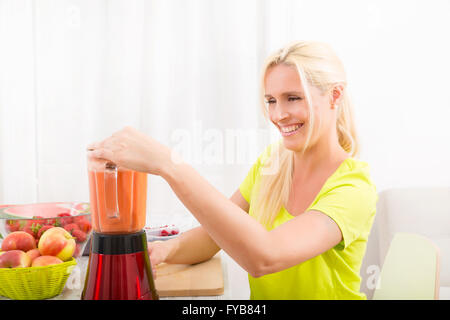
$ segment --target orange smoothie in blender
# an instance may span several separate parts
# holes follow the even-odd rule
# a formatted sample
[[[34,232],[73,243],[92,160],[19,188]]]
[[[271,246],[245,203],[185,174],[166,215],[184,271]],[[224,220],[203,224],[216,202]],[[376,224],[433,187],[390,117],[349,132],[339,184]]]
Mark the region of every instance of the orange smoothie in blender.
[[[89,170],[90,197],[93,229],[99,233],[131,233],[136,232],[144,228],[146,219],[147,178],[147,173],[138,172],[119,168],[114,170]]]

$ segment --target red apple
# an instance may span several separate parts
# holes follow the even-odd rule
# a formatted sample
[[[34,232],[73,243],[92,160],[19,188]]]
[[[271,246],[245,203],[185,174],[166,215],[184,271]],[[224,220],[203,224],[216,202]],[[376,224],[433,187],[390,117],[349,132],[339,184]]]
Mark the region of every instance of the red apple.
[[[26,253],[30,258],[32,262],[35,258],[36,258],[40,256],[41,256],[39,249],[35,248],[37,249],[33,249],[26,252]]]
[[[21,250],[25,252],[36,248],[36,243],[34,237],[28,233],[23,231],[16,231],[7,235],[3,241],[1,249],[4,251],[15,250]]]
[[[55,256],[64,261],[68,261],[72,257],[75,250],[76,244],[74,237],[67,231],[63,228],[59,227],[55,227],[50,229],[43,233],[39,241],[38,247],[41,255],[48,255]]]
[[[32,261],[32,265],[30,266],[34,267],[45,266],[58,264],[63,263],[63,261],[55,256],[44,255],[36,258]]]
[[[31,263],[31,259],[30,258],[24,251],[20,250],[10,250],[0,255],[0,268],[12,268],[29,267]]]

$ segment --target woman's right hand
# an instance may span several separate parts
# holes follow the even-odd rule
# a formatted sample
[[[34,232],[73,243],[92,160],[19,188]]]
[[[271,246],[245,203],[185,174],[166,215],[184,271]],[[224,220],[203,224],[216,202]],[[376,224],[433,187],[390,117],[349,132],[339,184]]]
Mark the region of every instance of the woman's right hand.
[[[172,252],[174,249],[173,243],[169,240],[165,241],[155,241],[149,242],[147,243],[149,255],[151,263],[153,275],[153,278],[156,279],[156,271],[155,267],[159,264],[165,262],[167,258]],[[170,239],[173,240],[175,239]]]

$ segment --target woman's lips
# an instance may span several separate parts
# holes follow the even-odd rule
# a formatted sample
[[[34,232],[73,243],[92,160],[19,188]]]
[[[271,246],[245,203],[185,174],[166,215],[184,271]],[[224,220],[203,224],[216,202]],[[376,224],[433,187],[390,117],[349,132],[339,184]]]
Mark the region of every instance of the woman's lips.
[[[296,124],[287,126],[279,126],[280,133],[281,133],[283,137],[290,136],[295,134],[300,131],[301,128],[303,127],[304,123],[300,123]]]

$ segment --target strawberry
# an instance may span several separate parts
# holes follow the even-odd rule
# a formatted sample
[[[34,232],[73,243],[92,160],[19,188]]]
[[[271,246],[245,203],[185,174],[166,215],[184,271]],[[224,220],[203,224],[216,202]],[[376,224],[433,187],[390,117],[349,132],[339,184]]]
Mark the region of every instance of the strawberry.
[[[39,230],[42,226],[41,224],[35,222],[35,220],[27,220],[22,230],[30,234],[31,235],[36,238],[37,234]]]
[[[61,225],[62,226],[73,223],[73,219],[70,213],[60,213],[57,215],[60,219],[59,218]]]
[[[34,216],[32,217],[34,220],[34,222],[42,225],[45,224],[45,218],[41,216]]]
[[[32,229],[35,233],[36,235],[39,230],[39,229],[45,225],[46,219],[41,216],[33,216],[33,220],[29,222]]]
[[[70,213],[66,212],[63,212],[56,215],[59,217],[71,217]]]
[[[81,247],[77,242],[76,246],[73,256],[76,257],[78,257],[80,254]]]
[[[179,233],[179,231],[177,230],[172,230],[171,233],[171,235],[175,235]]]
[[[85,220],[80,220],[77,223],[79,227],[79,229],[86,233],[88,233],[91,229],[92,228],[91,224],[88,220],[84,219]]]
[[[23,228],[22,231],[26,232],[33,236],[34,237],[36,237],[36,233],[33,230],[31,226],[27,226]]]
[[[6,220],[6,227],[9,232],[19,231],[21,228],[20,224],[21,220]]]
[[[71,233],[72,235],[74,230],[80,230],[79,226],[77,224],[74,223],[68,224],[64,226],[64,229]]]
[[[49,229],[55,227],[51,225],[44,225],[44,226],[40,228],[37,234],[37,238],[40,239],[40,238],[45,231]]]
[[[46,225],[50,225],[58,227],[62,226],[61,225],[60,221],[59,219],[51,218],[50,219],[46,219],[45,224]]]
[[[169,232],[168,231],[164,229],[164,231],[163,229],[160,233],[161,236],[168,236],[169,234]]]
[[[81,230],[77,229],[76,229],[72,231],[72,236],[76,238],[76,242],[82,242],[86,241],[87,237],[86,233]]]
[[[86,218],[86,216],[84,215],[77,215],[79,216],[74,216],[73,218],[73,222],[78,224],[79,222],[83,221],[87,221]]]

